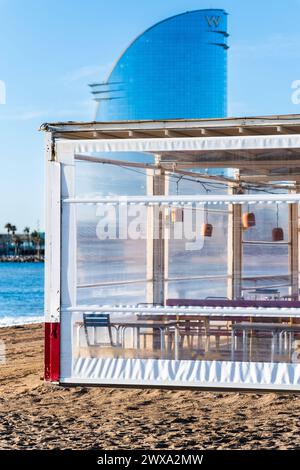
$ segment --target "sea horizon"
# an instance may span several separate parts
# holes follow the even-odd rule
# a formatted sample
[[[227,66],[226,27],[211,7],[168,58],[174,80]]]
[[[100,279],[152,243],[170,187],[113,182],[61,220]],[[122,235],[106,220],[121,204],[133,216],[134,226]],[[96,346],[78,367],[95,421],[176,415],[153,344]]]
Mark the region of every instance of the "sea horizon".
[[[0,264],[0,327],[15,326],[36,323],[44,322],[44,263],[17,263],[5,262]]]

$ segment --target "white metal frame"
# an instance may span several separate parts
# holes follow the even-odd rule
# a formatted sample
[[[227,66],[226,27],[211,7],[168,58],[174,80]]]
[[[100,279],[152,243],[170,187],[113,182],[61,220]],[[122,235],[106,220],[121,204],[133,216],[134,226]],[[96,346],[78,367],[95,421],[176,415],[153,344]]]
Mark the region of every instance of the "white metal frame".
[[[102,306],[96,305],[79,305],[74,307],[64,308],[63,311],[68,312],[89,312],[130,313],[136,314],[134,313],[162,316],[169,316],[180,315],[195,316],[226,317],[230,316],[235,317],[265,317],[265,318],[277,316],[277,315],[284,318],[300,318],[300,310],[296,308],[272,308],[232,307],[156,307],[152,308],[147,306],[143,307],[137,306],[116,306],[106,305]]]
[[[266,203],[288,203],[292,204],[300,201],[300,194],[250,194],[236,195],[238,194],[229,195],[223,194],[225,195],[198,195],[192,196],[188,195],[156,196],[122,196],[95,198],[72,198],[65,198],[62,202],[66,204],[121,204],[147,204],[151,205],[160,204],[172,205],[197,204],[210,204],[253,204],[257,203],[261,204]]]
[[[61,260],[61,165],[58,161],[53,161],[53,144],[51,134],[47,134],[45,144],[46,166],[46,227],[45,254],[45,322],[53,323],[60,322],[60,302],[61,290],[60,286]]]

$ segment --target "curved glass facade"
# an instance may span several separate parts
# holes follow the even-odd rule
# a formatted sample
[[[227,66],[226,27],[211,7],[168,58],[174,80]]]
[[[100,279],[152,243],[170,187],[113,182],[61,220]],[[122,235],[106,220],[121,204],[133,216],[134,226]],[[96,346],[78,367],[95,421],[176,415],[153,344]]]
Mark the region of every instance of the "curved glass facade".
[[[227,113],[227,12],[219,9],[209,9],[183,13],[165,20],[148,29],[136,39],[132,43],[121,56],[115,65],[106,83],[101,85],[96,94],[99,105],[97,113],[97,120],[102,121],[127,120],[138,120],[210,118],[225,117]]]

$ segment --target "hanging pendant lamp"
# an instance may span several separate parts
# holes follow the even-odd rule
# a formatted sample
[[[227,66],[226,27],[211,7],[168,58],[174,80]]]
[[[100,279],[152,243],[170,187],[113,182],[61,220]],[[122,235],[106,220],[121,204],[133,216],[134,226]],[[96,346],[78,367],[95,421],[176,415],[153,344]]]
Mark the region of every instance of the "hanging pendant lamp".
[[[179,222],[183,222],[184,220],[184,210],[185,209],[176,207],[171,209],[171,221],[172,223]],[[182,176],[177,180],[176,185],[176,191],[177,197],[179,194],[179,183],[183,176]]]
[[[209,223],[208,222],[208,210],[206,206],[205,211],[205,223],[202,224],[201,231],[201,235],[204,237],[212,237],[213,229],[213,225]]]
[[[256,225],[256,221],[255,214],[249,210],[249,203],[248,206],[247,212],[245,212],[242,216],[242,225],[245,230]]]
[[[279,226],[279,207],[277,203],[277,225],[276,227],[272,229],[272,241],[276,242],[283,241],[284,239],[284,232],[282,228],[280,227]]]
[[[171,211],[171,219],[172,223],[179,222],[183,222],[184,218],[184,210],[181,208],[172,208]]]

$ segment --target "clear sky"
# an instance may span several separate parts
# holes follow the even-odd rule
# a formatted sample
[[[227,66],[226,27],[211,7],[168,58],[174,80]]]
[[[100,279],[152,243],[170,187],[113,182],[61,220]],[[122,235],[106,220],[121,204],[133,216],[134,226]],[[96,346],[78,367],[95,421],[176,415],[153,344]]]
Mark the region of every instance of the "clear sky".
[[[67,120],[92,120],[94,112],[94,106],[91,100],[87,84],[105,78],[112,64],[134,37],[159,20],[185,11],[206,8],[224,8],[229,14],[230,49],[229,54],[229,115],[237,116],[291,113],[300,113],[300,105],[293,104],[291,98],[293,80],[300,80],[300,0],[146,0],[0,0],[0,79],[6,83],[6,104],[0,106],[0,233],[5,222],[11,222],[21,230],[28,224],[33,230],[39,222],[40,228],[44,228],[44,216],[43,135],[38,132],[39,125],[44,122]]]

